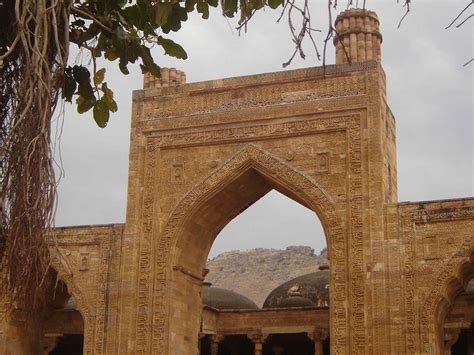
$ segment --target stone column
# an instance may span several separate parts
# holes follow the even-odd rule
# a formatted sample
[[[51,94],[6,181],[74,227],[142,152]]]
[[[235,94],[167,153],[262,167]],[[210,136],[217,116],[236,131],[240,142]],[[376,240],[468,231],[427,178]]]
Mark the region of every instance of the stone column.
[[[444,343],[444,355],[451,355],[451,347],[457,342],[461,329],[450,329],[446,330],[445,328]]]
[[[263,353],[263,345],[268,335],[266,334],[257,333],[255,334],[248,334],[248,338],[253,342],[255,346],[255,350],[254,354],[257,355],[262,355]]]
[[[224,336],[219,334],[215,334],[210,336],[210,341],[211,355],[218,355],[219,343],[224,340]]]
[[[328,337],[329,333],[325,330],[317,330],[312,333],[307,333],[308,337],[314,342],[315,355],[323,355],[323,344],[324,340]]]

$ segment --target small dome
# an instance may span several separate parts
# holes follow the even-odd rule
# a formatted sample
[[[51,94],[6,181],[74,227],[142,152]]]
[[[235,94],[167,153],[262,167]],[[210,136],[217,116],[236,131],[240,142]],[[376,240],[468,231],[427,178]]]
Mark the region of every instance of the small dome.
[[[282,300],[275,308],[285,308],[304,307],[315,307],[316,305],[314,302],[307,298],[302,296],[294,295],[296,296],[289,296],[289,297]]]
[[[258,309],[258,307],[253,301],[246,297],[238,293],[228,290],[211,286],[205,283],[202,288],[203,298],[203,304],[220,310],[235,309]]]
[[[307,301],[305,305],[296,305],[292,307],[303,307],[312,306],[327,307],[329,304],[329,270],[323,270],[303,275],[284,283],[273,290],[267,297],[262,308],[267,308],[290,307],[287,302],[302,303],[305,301],[288,300],[292,298],[300,298],[309,300],[312,304],[310,305]]]

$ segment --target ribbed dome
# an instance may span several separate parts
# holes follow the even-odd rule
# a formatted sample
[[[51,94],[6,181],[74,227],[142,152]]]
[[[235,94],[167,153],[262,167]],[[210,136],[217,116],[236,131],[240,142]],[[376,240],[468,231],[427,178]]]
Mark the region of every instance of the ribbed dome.
[[[307,298],[302,296],[289,296],[289,297],[282,300],[276,307],[277,308],[285,308],[304,307],[315,307],[316,305],[314,302]]]
[[[233,309],[258,309],[258,307],[253,301],[246,297],[242,295],[232,291],[216,287],[212,287],[208,284],[204,284],[202,289],[203,295],[203,304],[220,310]]]
[[[320,271],[303,275],[284,283],[273,290],[267,297],[262,308],[267,308],[290,307],[288,306],[282,306],[288,302],[297,302],[295,301],[287,301],[288,299],[296,297],[305,298],[312,302],[312,306],[325,307],[329,305],[329,271],[327,270]],[[302,306],[294,306],[298,308]]]

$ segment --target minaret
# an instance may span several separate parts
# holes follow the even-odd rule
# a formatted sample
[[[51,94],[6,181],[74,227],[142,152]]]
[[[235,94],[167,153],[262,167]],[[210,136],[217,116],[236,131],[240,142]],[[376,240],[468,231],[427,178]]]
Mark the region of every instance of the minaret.
[[[160,78],[157,78],[152,75],[153,74],[147,73],[144,74],[143,89],[153,88],[160,88],[164,87],[177,86],[186,83],[186,76],[184,72],[173,68],[160,68],[160,72],[161,74]]]
[[[370,60],[381,61],[381,48],[382,36],[379,30],[379,21],[376,12],[355,8],[344,11],[337,16],[335,23],[336,31],[336,35],[334,39],[334,44],[336,48],[336,64],[341,64],[348,63],[348,59],[352,63]]]

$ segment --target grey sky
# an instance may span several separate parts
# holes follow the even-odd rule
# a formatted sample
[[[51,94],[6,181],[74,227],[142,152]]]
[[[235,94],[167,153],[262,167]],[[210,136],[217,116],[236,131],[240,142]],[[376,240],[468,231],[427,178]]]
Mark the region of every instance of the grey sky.
[[[389,104],[397,120],[399,201],[412,201],[474,196],[474,173],[473,79],[474,63],[467,67],[461,65],[474,56],[472,21],[459,29],[443,30],[465,4],[467,0],[419,1],[413,2],[412,11],[400,29],[395,29],[404,10],[395,1],[367,0],[367,7],[377,12],[381,21],[383,65],[387,75]],[[130,76],[124,76],[107,63],[106,79],[114,90],[120,111],[112,117],[106,130],[97,128],[90,114],[78,115],[71,106],[67,106],[61,146],[63,164],[66,174],[59,187],[59,203],[56,225],[120,223],[125,221],[131,94],[132,90],[141,88],[142,80],[138,66],[131,68]],[[207,22],[194,15],[173,38],[187,50],[190,59],[183,61],[165,57],[155,49],[156,61],[163,66],[173,66],[186,72],[189,82],[283,70],[281,64],[291,55],[292,47],[286,23],[275,24],[279,12],[267,11],[256,16],[247,33],[239,37],[234,29],[235,22],[230,23],[215,11]],[[271,193],[229,224],[217,239],[211,255],[230,249],[245,249],[263,246],[281,248],[291,244],[307,244],[319,251],[325,244],[317,220],[311,212],[276,193]],[[314,27],[325,29],[328,21],[324,1],[311,1]],[[289,69],[322,65],[306,43],[307,61],[296,59]],[[333,63],[334,51],[331,45],[328,52],[328,62]],[[317,36],[318,43],[322,44],[323,34]]]

